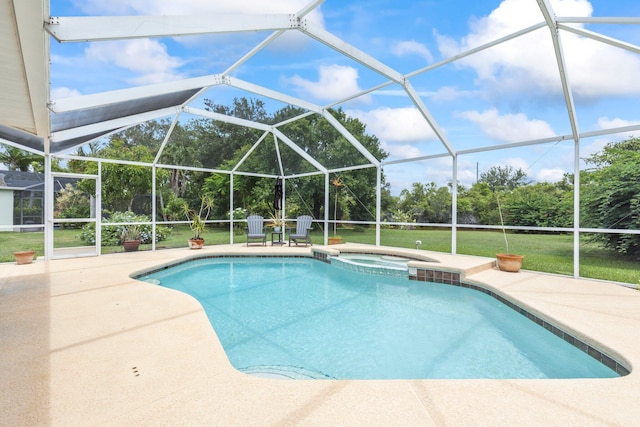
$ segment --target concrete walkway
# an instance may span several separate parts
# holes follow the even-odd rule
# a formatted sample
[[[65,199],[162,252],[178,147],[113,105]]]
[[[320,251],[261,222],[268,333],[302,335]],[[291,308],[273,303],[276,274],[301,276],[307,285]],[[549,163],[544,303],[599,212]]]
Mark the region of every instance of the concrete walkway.
[[[524,272],[513,274],[476,266],[486,264],[488,260],[418,251],[446,263],[469,264],[466,280],[490,288],[550,322],[565,328],[625,364],[632,372],[628,376],[612,379],[544,380],[403,380],[381,381],[294,381],[258,378],[233,370],[201,306],[191,296],[129,278],[129,274],[190,256],[212,253],[310,253],[310,248],[210,246],[200,251],[181,249],[108,255],[99,257],[36,262],[29,265],[0,264],[0,425],[23,426],[243,425],[377,426],[464,425],[493,426],[568,426],[637,425],[640,415],[640,377],[634,369],[640,365],[640,292],[608,283]]]

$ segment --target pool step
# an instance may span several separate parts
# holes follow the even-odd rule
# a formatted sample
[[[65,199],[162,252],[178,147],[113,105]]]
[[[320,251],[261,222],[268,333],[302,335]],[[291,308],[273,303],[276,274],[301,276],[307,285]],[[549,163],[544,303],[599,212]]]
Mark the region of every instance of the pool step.
[[[261,365],[242,368],[238,368],[238,370],[249,375],[265,378],[278,379],[293,379],[297,380],[314,379],[335,379],[335,378],[320,372],[314,371],[300,367],[281,365]]]

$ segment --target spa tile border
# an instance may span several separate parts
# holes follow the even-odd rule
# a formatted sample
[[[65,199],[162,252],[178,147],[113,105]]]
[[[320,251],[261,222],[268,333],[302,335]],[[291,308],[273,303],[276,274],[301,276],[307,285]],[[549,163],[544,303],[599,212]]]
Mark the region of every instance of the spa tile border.
[[[462,281],[459,273],[418,268],[415,275],[410,274],[409,279],[412,280],[436,283],[457,286],[474,290],[481,292],[496,299],[510,308],[551,332],[608,367],[621,376],[625,376],[631,373],[629,369],[611,357],[580,339],[566,332],[505,298],[501,295],[495,292],[478,285]]]
[[[326,263],[331,263],[329,254],[313,250],[312,252],[313,254],[313,259]]]

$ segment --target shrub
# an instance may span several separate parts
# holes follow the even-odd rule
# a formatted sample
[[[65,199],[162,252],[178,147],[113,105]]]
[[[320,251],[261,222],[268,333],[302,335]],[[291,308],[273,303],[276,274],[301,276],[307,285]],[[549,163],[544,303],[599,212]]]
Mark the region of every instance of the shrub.
[[[101,246],[117,246],[122,244],[122,234],[126,226],[124,225],[115,225],[111,226],[107,225],[102,227]],[[150,222],[150,217],[143,215],[137,215],[132,212],[113,212],[109,218],[104,220],[103,223],[123,223]],[[84,226],[81,233],[80,238],[90,244],[95,244],[95,224],[91,223]],[[141,243],[147,244],[152,242],[152,224],[144,224],[139,226]],[[172,229],[162,226],[156,226],[156,242],[166,240]]]

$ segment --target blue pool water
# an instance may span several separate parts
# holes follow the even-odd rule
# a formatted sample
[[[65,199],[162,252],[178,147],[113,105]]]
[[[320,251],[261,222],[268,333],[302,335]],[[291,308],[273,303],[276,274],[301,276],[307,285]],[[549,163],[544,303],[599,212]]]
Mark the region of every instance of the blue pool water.
[[[446,285],[414,281],[399,277],[359,273],[307,258],[239,258],[206,259],[189,262],[142,277],[146,280],[193,295],[202,304],[232,364],[236,369],[255,375],[290,378],[380,379],[473,378],[571,378],[618,377],[615,372],[570,344],[491,297],[475,290]]]

